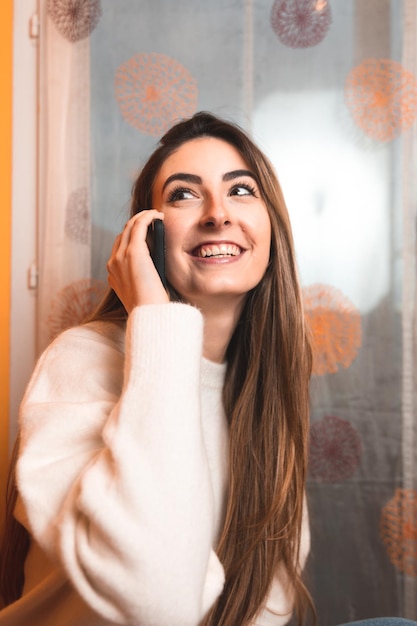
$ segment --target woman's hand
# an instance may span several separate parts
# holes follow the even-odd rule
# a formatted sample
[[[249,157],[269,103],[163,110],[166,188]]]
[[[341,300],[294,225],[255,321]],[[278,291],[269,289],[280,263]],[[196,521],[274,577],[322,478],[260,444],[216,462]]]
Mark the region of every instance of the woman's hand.
[[[151,208],[138,213],[127,222],[122,233],[117,236],[107,266],[109,284],[119,297],[128,313],[132,311],[134,307],[146,304],[159,304],[169,302],[169,297],[163,286],[152,260],[146,240],[149,227],[155,219],[164,219],[164,214]]]

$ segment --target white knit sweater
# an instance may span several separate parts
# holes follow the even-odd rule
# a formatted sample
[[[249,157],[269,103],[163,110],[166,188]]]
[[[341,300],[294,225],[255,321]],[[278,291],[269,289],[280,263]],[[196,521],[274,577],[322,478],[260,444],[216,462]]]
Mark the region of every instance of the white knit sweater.
[[[214,551],[222,525],[227,485],[228,429],[221,398],[225,366],[202,359],[203,319],[198,310],[185,304],[171,304],[139,307],[129,316],[126,333],[110,323],[98,322],[66,331],[51,344],[39,361],[25,395],[20,412],[21,452],[16,470],[21,499],[15,514],[29,529],[33,538],[25,569],[25,588],[21,599],[0,613],[0,625],[43,626],[102,626],[112,624],[143,626],[197,626],[223,589],[224,571]],[[254,622],[258,626],[286,624],[292,605],[277,577],[266,602],[268,606]],[[308,523],[304,524],[304,558],[308,549]]]

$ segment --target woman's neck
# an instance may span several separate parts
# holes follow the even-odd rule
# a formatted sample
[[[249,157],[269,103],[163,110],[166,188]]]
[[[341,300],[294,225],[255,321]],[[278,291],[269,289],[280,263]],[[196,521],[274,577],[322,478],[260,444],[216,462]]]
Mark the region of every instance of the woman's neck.
[[[220,363],[224,362],[228,345],[233,334],[240,316],[242,306],[236,307],[231,306],[229,307],[223,307],[219,309],[202,310],[204,322],[203,356],[207,359],[214,362]]]

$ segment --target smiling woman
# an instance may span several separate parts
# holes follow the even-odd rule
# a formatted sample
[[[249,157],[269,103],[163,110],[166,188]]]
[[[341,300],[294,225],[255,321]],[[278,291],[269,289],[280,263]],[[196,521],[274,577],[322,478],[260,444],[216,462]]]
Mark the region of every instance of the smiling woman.
[[[61,334],[44,353],[35,370],[21,408],[20,445],[16,469],[17,502],[14,523],[31,541],[24,562],[17,562],[14,535],[5,536],[9,559],[2,562],[2,592],[7,607],[0,614],[0,624],[63,625],[67,626],[125,624],[169,626],[283,626],[294,616],[299,625],[314,607],[302,578],[309,547],[309,529],[305,493],[311,353],[286,206],[274,172],[265,156],[239,127],[201,112],[168,130],[138,177],[133,190],[131,217],[115,242],[108,264],[110,290],[90,321]],[[150,227],[157,218],[165,222],[167,291],[160,280],[148,248]]]
[[[271,226],[267,208],[260,191],[256,175],[250,170],[237,149],[223,140],[211,137],[203,137],[186,142],[165,160],[155,180],[152,195],[152,205],[162,211],[166,232],[166,259],[168,280],[173,288],[185,301],[197,307],[203,312],[207,326],[210,312],[222,308],[230,317],[231,331],[241,313],[247,293],[260,282],[268,266],[270,254]],[[226,335],[223,340],[224,348],[220,354],[210,356],[215,360],[222,362],[230,337]]]
[[[203,345],[203,356],[215,362],[222,362],[225,358],[226,350],[243,309],[248,292],[259,284],[269,264],[271,241],[271,224],[267,208],[261,194],[256,174],[247,168],[246,162],[235,147],[222,139],[202,136],[185,142],[166,158],[152,184],[152,197],[150,203],[156,210],[136,213],[130,220],[123,233],[117,240],[108,267],[110,284],[123,302],[127,312],[142,304],[169,301],[165,292],[154,293],[152,277],[144,272],[142,280],[131,280],[130,267],[138,274],[138,268],[146,269],[141,260],[144,235],[153,219],[163,219],[166,233],[166,264],[167,278],[176,298],[193,305],[203,313],[205,335],[211,337]],[[155,269],[150,266],[152,275]]]

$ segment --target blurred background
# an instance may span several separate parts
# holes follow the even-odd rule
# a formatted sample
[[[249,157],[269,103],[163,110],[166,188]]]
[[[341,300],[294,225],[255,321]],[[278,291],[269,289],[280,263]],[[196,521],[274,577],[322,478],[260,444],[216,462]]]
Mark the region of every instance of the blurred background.
[[[2,486],[8,453],[16,434],[18,407],[36,358],[57,333],[82,319],[95,304],[106,286],[105,266],[113,240],[128,216],[131,184],[162,133],[174,122],[203,108],[238,123],[250,133],[275,165],[291,216],[306,309],[315,339],[308,491],[312,531],[312,553],[306,570],[322,626],[375,616],[394,615],[417,619],[417,444],[415,319],[417,160],[417,0],[168,0],[4,0],[0,9],[3,94],[1,121],[2,190],[1,247],[4,292],[1,307],[3,397],[1,431]]]

